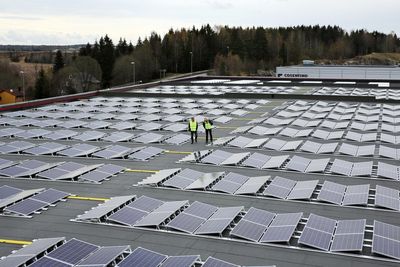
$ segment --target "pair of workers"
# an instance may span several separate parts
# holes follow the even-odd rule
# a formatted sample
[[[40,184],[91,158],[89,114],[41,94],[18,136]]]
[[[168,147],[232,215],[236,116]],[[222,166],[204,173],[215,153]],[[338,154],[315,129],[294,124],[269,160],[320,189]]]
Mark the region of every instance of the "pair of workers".
[[[193,117],[189,120],[188,127],[188,128],[191,134],[191,141],[192,145],[195,141],[197,144],[197,136],[198,124],[195,118]],[[213,125],[212,121],[207,118],[204,118],[203,125],[204,130],[205,128],[206,138],[206,144],[208,144],[209,139],[210,141],[211,145],[213,141],[212,132],[212,125]]]

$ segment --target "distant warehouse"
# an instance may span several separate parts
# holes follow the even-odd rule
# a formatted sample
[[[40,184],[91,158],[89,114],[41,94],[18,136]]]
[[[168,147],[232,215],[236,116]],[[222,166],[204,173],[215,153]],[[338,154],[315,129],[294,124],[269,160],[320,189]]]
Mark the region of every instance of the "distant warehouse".
[[[276,67],[276,76],[282,78],[307,78],[330,79],[357,79],[380,80],[400,80],[400,66],[375,66],[359,65],[355,66],[347,65],[316,65],[311,61],[304,61],[302,65],[288,66]]]

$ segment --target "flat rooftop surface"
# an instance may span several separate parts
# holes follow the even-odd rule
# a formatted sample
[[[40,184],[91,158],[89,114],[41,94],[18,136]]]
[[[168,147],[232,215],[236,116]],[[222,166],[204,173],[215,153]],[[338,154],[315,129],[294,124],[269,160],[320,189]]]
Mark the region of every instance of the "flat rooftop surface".
[[[399,127],[400,104],[363,101],[359,90],[360,102],[346,102],[346,97],[356,91],[303,86],[279,88],[275,86],[266,93],[239,83],[223,86],[246,93],[252,89],[255,99],[209,94],[216,91],[211,84],[186,86],[170,84],[166,90],[171,93],[177,85],[184,94],[177,93],[172,98],[157,91],[160,87],[120,94],[114,93],[76,101],[0,113],[0,160],[0,186],[8,186],[24,190],[51,188],[74,195],[25,217],[8,206],[3,207],[0,219],[0,239],[30,241],[35,239],[60,237],[75,238],[101,246],[115,246],[130,245],[132,249],[141,247],[167,255],[200,255],[202,263],[210,256],[243,266],[399,266],[400,241],[395,233],[400,228],[399,163]],[[128,225],[124,216],[117,218],[118,207],[99,220],[79,220],[79,216],[103,203],[107,199],[121,196],[145,196],[163,201],[189,201],[159,225],[143,226]],[[289,232],[288,240],[284,242],[253,241],[234,234],[252,207],[275,214],[302,213]],[[190,205],[197,201],[217,207],[240,207],[240,212],[224,217],[226,225],[211,233],[190,232],[177,229],[172,222],[183,213],[189,214]],[[364,220],[366,225],[356,237],[348,237],[356,248],[345,250],[347,240],[339,243],[339,224],[345,220]],[[280,93],[287,95],[298,93],[315,96],[343,92],[336,101],[302,100],[279,98]],[[377,239],[377,221],[392,225],[393,236],[384,237],[390,244],[380,252]],[[195,116],[199,124],[198,143],[191,144],[188,130],[188,118]],[[307,181],[314,181],[308,196],[289,198],[296,186]],[[111,175],[93,174],[95,181],[88,174],[107,164],[119,165],[122,171]],[[202,123],[204,116],[213,120],[213,144],[206,144]],[[40,169],[28,168],[25,173],[6,169],[29,160],[41,161]],[[58,172],[45,172],[71,162],[83,165],[62,178]],[[241,194],[237,191],[246,181],[263,176],[263,182],[250,187],[254,192]],[[0,256],[6,256],[22,246],[0,243]],[[312,226],[311,218],[314,214],[326,218],[318,226]],[[226,183],[229,173],[241,178],[243,182]],[[329,222],[333,223],[332,231],[317,229]],[[186,170],[189,174],[183,180],[175,179]],[[145,182],[156,174],[161,176],[154,182]],[[178,169],[164,176],[161,170]],[[351,201],[352,190],[360,195]],[[272,227],[268,222],[261,234]],[[327,249],[322,236],[328,236]],[[286,235],[278,232],[278,240]],[[201,95],[195,93],[197,89],[205,93]],[[207,217],[202,224],[213,218]],[[182,225],[196,225],[189,222]],[[274,98],[267,97],[273,92]]]

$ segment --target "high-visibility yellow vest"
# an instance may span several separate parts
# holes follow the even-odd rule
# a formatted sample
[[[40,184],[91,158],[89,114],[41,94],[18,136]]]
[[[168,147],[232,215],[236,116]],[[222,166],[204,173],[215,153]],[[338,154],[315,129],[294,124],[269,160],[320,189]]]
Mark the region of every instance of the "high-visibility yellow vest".
[[[190,120],[189,123],[190,131],[195,132],[197,129],[197,122],[195,121]]]
[[[212,126],[210,122],[208,121],[204,123],[206,131],[207,130],[213,129],[212,128]]]

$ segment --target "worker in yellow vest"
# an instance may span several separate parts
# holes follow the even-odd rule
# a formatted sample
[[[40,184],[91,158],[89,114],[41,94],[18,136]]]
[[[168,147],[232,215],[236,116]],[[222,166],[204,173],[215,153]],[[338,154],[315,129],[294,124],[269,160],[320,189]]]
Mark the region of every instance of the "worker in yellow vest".
[[[190,130],[191,136],[191,143],[193,144],[195,141],[197,144],[197,136],[198,124],[194,117],[193,117],[189,120],[188,127],[189,132]]]
[[[213,143],[212,130],[213,126],[213,122],[207,118],[204,118],[203,124],[204,130],[205,128],[206,138],[206,144],[208,144],[208,140],[210,140],[211,145]]]

